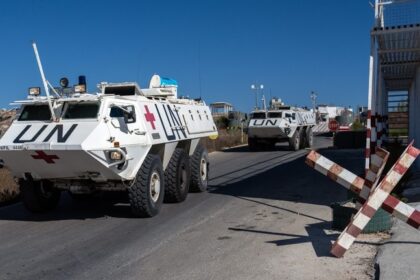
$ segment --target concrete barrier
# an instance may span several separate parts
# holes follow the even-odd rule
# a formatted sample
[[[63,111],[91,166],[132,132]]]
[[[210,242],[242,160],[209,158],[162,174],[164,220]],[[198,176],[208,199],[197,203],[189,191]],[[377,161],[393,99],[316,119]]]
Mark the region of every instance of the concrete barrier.
[[[344,149],[363,148],[366,146],[366,131],[340,131],[336,133],[335,133],[333,142],[335,147],[338,148]]]

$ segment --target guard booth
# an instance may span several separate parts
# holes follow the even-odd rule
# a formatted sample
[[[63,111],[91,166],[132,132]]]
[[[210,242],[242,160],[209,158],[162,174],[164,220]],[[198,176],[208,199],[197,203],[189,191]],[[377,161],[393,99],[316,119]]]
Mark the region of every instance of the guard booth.
[[[233,107],[230,103],[226,102],[213,102],[215,103],[211,103],[210,106],[211,112],[213,117],[222,117],[220,116],[228,117],[229,112],[232,111],[233,111]]]
[[[420,145],[420,0],[376,0],[374,7],[375,11],[375,22],[371,34],[371,48],[370,59],[368,116],[372,116],[367,123],[367,136],[366,169],[369,168],[369,154],[374,153],[374,147],[398,143],[405,145],[414,139],[416,144]],[[416,169],[420,171],[420,160],[416,161]]]

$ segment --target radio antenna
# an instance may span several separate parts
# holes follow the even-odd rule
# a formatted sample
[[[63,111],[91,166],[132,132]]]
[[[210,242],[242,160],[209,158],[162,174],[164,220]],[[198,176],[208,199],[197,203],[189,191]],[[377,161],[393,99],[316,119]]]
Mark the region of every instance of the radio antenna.
[[[53,121],[56,121],[56,118],[52,104],[49,92],[48,82],[45,77],[45,76],[41,62],[37,47],[35,42],[32,42],[32,44],[36,58],[41,77],[46,94],[49,107]]]

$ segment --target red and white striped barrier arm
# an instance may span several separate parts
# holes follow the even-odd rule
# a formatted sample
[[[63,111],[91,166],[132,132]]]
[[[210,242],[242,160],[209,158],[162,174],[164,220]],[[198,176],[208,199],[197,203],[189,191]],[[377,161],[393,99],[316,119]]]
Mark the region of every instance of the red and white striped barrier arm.
[[[413,147],[411,143],[404,152],[392,168],[374,191],[367,201],[354,217],[354,218],[341,234],[332,247],[331,254],[337,257],[342,257],[346,251],[347,251],[364,228],[374,215],[376,212],[390,195],[390,193],[415,160],[419,154],[420,150]]]
[[[388,195],[381,207],[385,210],[404,222],[418,230],[420,229],[420,211],[413,207],[404,203],[391,195]]]
[[[339,166],[339,167],[324,157],[312,150],[311,153],[307,156],[306,163],[343,186],[348,189],[352,190],[359,195],[358,199],[361,203],[365,203],[368,198],[369,194],[361,196],[362,194],[361,188],[365,185],[364,180],[347,170]],[[420,211],[402,202],[393,196],[389,195],[385,200],[381,208],[388,212],[397,218],[417,229],[419,229],[420,221]],[[326,163],[331,166],[331,170],[328,170]],[[340,175],[344,170],[346,173]],[[359,188],[360,187],[359,191],[354,191]],[[347,181],[346,177],[351,180]]]
[[[319,154],[314,151],[311,151],[306,158],[306,163],[318,171],[350,190],[358,194],[365,200],[367,200],[373,187],[377,185],[378,182],[390,153],[383,149],[378,148],[372,158],[372,162],[367,174],[366,179],[361,178],[337,164]]]
[[[335,181],[347,189],[352,191],[358,194],[360,193],[364,184],[364,179],[361,178],[337,164],[326,158],[315,151],[311,151],[306,158],[306,163],[313,168],[328,177]]]
[[[372,155],[371,160],[370,167],[366,174],[363,187],[359,195],[363,200],[363,202],[367,200],[372,191],[374,190],[378,183],[384,169],[387,161],[389,157],[389,152],[381,148],[377,147],[374,155]],[[362,206],[362,202],[356,201],[356,209],[360,209]]]

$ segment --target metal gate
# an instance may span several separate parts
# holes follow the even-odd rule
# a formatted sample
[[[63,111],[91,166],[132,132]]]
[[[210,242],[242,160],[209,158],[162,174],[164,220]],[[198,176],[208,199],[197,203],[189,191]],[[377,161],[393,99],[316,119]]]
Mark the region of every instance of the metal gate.
[[[408,91],[388,91],[388,100],[387,104],[388,114],[388,142],[396,142],[406,144],[408,144],[409,126],[409,100]]]

